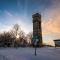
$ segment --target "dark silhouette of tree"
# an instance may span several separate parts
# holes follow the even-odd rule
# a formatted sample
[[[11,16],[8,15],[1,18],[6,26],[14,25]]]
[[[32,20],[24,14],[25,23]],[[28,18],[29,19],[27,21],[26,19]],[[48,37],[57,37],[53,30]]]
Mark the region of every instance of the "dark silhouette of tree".
[[[17,43],[18,41],[17,36],[20,31],[20,26],[17,24],[15,24],[10,32],[11,33],[14,38],[15,36],[14,44],[13,42],[14,47],[17,47]]]
[[[0,46],[3,47],[1,46],[6,47],[16,47],[23,46],[27,46],[27,40],[25,32],[22,30],[21,29],[19,25],[17,24],[15,24],[12,29],[13,30],[11,30],[8,32],[4,32],[1,34],[0,35]],[[17,37],[18,35],[18,39]]]
[[[26,33],[22,30],[21,30],[20,26],[17,24],[16,23],[13,27],[12,31],[10,31],[14,34],[15,38],[14,45],[16,47],[21,46],[25,46],[27,44],[25,34]],[[16,37],[19,36],[18,38]]]
[[[0,47],[1,47],[5,44],[3,43],[4,41],[3,42],[4,37],[3,34],[0,34]]]
[[[27,40],[25,35],[26,35],[24,31],[21,30],[19,34],[20,46],[27,46]]]
[[[9,32],[5,32],[1,34],[0,37],[0,41],[1,45],[0,46],[7,47],[12,47],[13,46],[13,42],[15,38],[13,37],[12,36]]]

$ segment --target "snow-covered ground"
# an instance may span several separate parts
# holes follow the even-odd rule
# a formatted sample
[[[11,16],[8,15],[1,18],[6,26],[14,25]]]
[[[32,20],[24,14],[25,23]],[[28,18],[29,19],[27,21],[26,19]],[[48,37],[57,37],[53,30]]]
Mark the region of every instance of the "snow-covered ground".
[[[52,47],[54,48],[49,47],[51,48],[47,47],[45,48],[37,48],[37,56],[34,55],[34,48],[16,48],[18,49],[14,48],[0,48],[0,60],[60,60],[60,48],[56,48]]]

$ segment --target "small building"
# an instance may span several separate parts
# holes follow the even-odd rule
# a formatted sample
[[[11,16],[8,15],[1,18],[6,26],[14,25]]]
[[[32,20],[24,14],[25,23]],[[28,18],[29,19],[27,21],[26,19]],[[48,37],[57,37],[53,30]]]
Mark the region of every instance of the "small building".
[[[54,40],[55,44],[55,47],[60,47],[60,39],[58,39]]]

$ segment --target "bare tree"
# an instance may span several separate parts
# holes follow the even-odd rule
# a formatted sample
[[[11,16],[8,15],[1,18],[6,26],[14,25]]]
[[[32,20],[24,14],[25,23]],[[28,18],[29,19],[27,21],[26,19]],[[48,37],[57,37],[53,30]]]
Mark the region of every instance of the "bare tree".
[[[19,25],[17,24],[15,24],[12,29],[12,30],[9,31],[11,32],[5,32],[1,34],[0,35],[0,46],[8,47],[15,46],[15,47],[22,46],[26,46],[27,44],[27,40],[25,32],[22,30],[21,29]],[[17,38],[17,34],[19,37],[20,38]]]
[[[15,35],[16,39],[15,39],[14,43],[16,47],[18,46],[22,46],[27,44],[26,41],[27,40],[25,36],[25,32],[22,30],[21,29],[19,25],[17,24],[16,23],[13,27],[13,28],[11,32]]]
[[[32,45],[32,43],[33,33],[31,32],[29,32],[26,37],[27,37],[28,44],[31,45]]]
[[[1,45],[0,46],[7,47],[12,47],[13,45],[13,43],[14,39],[10,33],[11,32],[5,32],[1,34],[0,35],[0,43]]]
[[[21,27],[17,24],[16,23],[13,27],[13,29],[16,37],[18,35],[20,28]]]
[[[23,46],[27,46],[27,41],[25,32],[21,30],[19,34],[20,45]]]

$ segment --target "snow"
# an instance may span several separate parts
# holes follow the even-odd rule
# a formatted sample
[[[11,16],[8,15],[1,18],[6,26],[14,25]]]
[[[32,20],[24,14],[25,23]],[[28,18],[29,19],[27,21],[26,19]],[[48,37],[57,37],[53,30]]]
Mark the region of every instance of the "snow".
[[[37,48],[37,56],[34,55],[34,48],[0,48],[0,60],[60,60],[60,48],[48,47],[44,47],[46,48]]]

